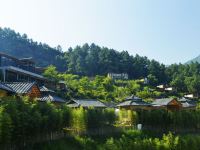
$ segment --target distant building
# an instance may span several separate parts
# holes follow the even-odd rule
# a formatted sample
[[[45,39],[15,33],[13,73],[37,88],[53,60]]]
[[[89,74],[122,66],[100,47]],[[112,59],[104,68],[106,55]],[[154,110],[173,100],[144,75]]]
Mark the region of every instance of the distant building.
[[[108,73],[108,77],[112,78],[114,80],[128,80],[128,78],[129,78],[127,73],[122,73],[120,74],[116,73]]]
[[[166,85],[159,85],[155,87],[161,91],[171,92],[175,91],[175,88],[171,87],[169,87]]]
[[[194,94],[188,94],[183,96],[186,98],[194,98]]]

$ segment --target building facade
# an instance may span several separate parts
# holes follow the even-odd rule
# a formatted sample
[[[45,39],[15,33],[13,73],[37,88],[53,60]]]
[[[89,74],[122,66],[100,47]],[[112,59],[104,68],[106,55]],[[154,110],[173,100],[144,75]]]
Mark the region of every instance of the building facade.
[[[44,68],[36,67],[36,65],[32,58],[25,58],[19,59],[15,57],[2,53],[0,53],[0,78],[1,82],[37,82],[37,84],[41,86],[44,85],[51,85],[50,81],[41,75],[43,74]]]

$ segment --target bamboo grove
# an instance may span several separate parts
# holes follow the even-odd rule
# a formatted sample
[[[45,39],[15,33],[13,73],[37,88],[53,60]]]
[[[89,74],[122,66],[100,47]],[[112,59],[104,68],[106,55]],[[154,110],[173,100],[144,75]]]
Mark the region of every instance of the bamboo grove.
[[[144,128],[146,127],[167,129],[173,131],[184,131],[191,130],[197,132],[200,128],[200,119],[199,115],[200,111],[196,110],[197,111],[168,112],[166,111],[139,112],[134,112],[130,111],[122,110],[117,113],[112,109],[97,110],[92,108],[86,109],[81,108],[75,109],[71,109],[65,106],[56,105],[49,103],[45,103],[37,102],[33,100],[32,101],[26,97],[21,98],[11,97],[7,97],[1,100],[0,111],[0,143],[1,147],[10,147],[14,146],[23,147],[28,144],[30,145],[38,142],[45,141],[53,139],[57,135],[69,134],[69,128],[72,132],[79,133],[86,133],[92,130],[97,129],[105,130],[110,128],[117,128],[122,127],[127,125],[136,126],[136,124],[140,123],[144,124]]]

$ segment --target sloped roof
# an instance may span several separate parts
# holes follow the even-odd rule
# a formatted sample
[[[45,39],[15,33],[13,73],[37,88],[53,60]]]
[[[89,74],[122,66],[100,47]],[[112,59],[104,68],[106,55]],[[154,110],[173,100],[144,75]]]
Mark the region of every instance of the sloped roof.
[[[40,88],[41,93],[42,92],[50,92],[54,93],[55,91],[52,90],[47,88],[48,87],[42,86]]]
[[[107,102],[103,103],[108,107],[111,108],[115,108],[116,107],[116,103],[113,101],[109,101],[111,102]]]
[[[4,84],[15,92],[19,94],[25,94],[29,92],[34,85],[36,85],[36,83],[34,82],[7,82],[9,83],[4,83]]]
[[[53,102],[65,103],[66,101],[62,98],[55,95],[49,94],[48,95],[44,95],[41,97],[36,99],[39,101],[43,101],[44,102],[48,101]]]
[[[142,101],[142,99],[136,96],[132,95],[128,97],[127,96],[126,100],[138,101]]]
[[[0,89],[10,92],[15,93],[15,92],[12,88],[8,86],[3,83],[0,83]]]
[[[144,101],[140,98],[133,95],[131,95],[131,96],[126,98],[125,101],[122,102],[117,105],[118,107],[127,106],[149,106],[150,104]]]
[[[175,100],[172,98],[164,98],[160,99],[156,99],[153,103],[152,101],[152,105],[165,106],[169,104],[172,100]]]
[[[196,107],[197,103],[197,101],[184,98],[178,99],[179,103],[180,101],[182,105],[182,107],[186,108],[191,107]]]
[[[122,102],[117,105],[118,107],[125,106],[150,106],[150,104],[141,100],[140,101],[126,100],[127,101]]]
[[[97,100],[93,99],[80,99],[76,100],[74,99],[67,103],[67,106],[72,107],[80,107],[78,106],[86,107],[102,107],[102,108],[107,106],[103,103]]]

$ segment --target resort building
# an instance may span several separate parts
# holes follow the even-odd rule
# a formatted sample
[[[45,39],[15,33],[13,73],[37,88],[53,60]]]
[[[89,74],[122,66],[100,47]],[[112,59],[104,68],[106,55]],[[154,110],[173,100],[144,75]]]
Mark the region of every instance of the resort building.
[[[15,57],[2,53],[0,53],[0,80],[3,82],[37,82],[37,84],[42,85],[43,85],[49,82],[46,78],[41,75],[43,73],[44,69],[45,68],[36,67],[36,65],[32,58],[25,58],[19,59]]]
[[[129,96],[131,97],[128,97],[122,102],[117,105],[117,107],[121,109],[122,108],[132,110],[137,110],[142,109],[149,110],[151,105],[151,104],[144,101],[140,98],[133,95]]]
[[[160,109],[173,110],[171,111],[176,110],[180,110],[182,107],[182,105],[177,99],[173,98],[164,98],[160,99],[156,99],[153,103],[152,101],[152,109]]]

